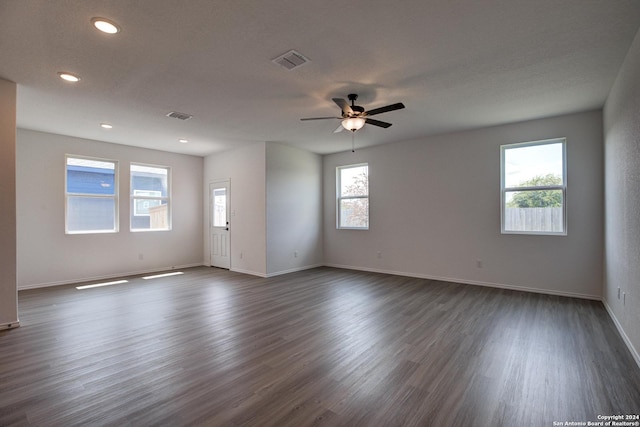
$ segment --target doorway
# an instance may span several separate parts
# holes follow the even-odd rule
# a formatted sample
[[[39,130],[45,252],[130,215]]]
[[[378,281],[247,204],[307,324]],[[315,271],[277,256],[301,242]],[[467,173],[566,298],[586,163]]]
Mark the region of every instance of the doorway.
[[[230,235],[229,212],[230,207],[229,200],[229,180],[211,182],[209,186],[210,226],[210,262],[211,266],[226,269],[230,269]]]

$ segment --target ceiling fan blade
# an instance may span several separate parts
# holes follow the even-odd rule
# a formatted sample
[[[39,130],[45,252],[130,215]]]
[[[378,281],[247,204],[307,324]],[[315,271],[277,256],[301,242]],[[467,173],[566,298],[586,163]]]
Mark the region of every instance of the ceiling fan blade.
[[[370,116],[387,112],[405,108],[404,104],[402,103],[395,103],[397,104],[393,104],[386,106],[374,109],[366,112],[366,116]]]
[[[344,130],[344,128],[341,123],[333,132],[334,133],[338,133]]]
[[[334,119],[342,119],[342,117],[315,117],[311,118],[302,118],[299,120],[304,121],[317,120]]]
[[[368,118],[365,119],[366,124],[370,124],[376,126],[382,127],[383,128],[387,128],[393,125],[390,123],[377,120]]]
[[[347,101],[341,98],[332,98],[332,99],[341,109],[343,113],[352,114],[353,114],[353,110],[352,109],[349,105]]]

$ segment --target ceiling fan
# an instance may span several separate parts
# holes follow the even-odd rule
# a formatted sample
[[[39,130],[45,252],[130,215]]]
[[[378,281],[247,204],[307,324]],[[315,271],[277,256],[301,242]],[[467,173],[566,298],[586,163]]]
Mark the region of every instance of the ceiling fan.
[[[349,93],[348,98],[351,102],[350,106],[346,100],[339,98],[331,98],[341,109],[342,113],[341,117],[323,117],[301,118],[302,121],[314,120],[337,119],[341,120],[341,125],[333,133],[339,132],[345,129],[355,132],[360,129],[366,124],[387,128],[393,124],[369,118],[371,116],[383,113],[405,108],[404,104],[397,103],[366,111],[363,107],[355,105],[358,95]]]

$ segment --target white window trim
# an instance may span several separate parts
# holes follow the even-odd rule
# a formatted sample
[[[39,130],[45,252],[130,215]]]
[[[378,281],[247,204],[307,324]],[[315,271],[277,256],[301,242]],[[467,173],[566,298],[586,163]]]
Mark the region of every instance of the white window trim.
[[[171,167],[168,166],[151,164],[136,162],[130,162],[129,176],[130,196],[130,202],[129,225],[130,232],[138,233],[139,232],[153,232],[172,231],[172,192],[171,194],[172,187],[172,172]],[[132,180],[131,166],[135,166],[138,166],[165,169],[167,170],[167,196],[162,196],[156,197],[152,196],[136,195],[133,187]],[[135,199],[159,200],[167,202],[168,227],[159,229],[144,229],[138,228],[134,229],[131,220],[135,216]]]
[[[504,144],[500,146],[500,185],[501,189],[500,200],[501,228],[501,234],[562,236],[566,236],[568,228],[567,219],[567,172],[566,137],[559,137],[550,139],[518,143]],[[561,190],[563,199],[562,210],[563,231],[559,232],[527,231],[517,231],[505,230],[505,225],[506,193],[510,191],[532,191],[535,190]],[[562,162],[563,176],[561,185],[530,187],[505,187],[505,150],[513,148],[522,148],[530,146],[537,146],[557,143],[562,143]]]
[[[341,225],[340,208],[342,200],[365,199],[370,199],[370,189],[367,187],[367,196],[351,196],[341,197],[341,170],[360,167],[367,166],[367,174],[369,174],[368,167],[368,163],[363,163],[353,164],[336,167],[336,228],[342,230],[369,230],[370,219],[369,215],[370,211],[370,204],[367,214],[367,227],[342,227]]]
[[[116,160],[108,159],[86,156],[69,154],[65,154],[64,171],[64,189],[65,195],[64,200],[65,234],[71,235],[84,234],[98,234],[119,233],[119,162]],[[67,170],[69,158],[114,163],[114,195],[80,193],[70,193],[67,191],[68,187],[68,174]],[[68,202],[70,196],[74,198],[76,197],[83,198],[97,198],[114,199],[114,230],[84,230],[70,231],[68,225]]]

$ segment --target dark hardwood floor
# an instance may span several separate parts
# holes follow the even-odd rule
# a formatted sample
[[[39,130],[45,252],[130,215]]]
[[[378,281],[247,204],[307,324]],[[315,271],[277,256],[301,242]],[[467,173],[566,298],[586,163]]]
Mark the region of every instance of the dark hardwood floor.
[[[0,426],[38,425],[43,426],[105,425],[122,426],[315,426],[551,426],[555,423],[598,421],[598,415],[640,414],[640,371],[600,302],[361,272],[322,268],[265,279],[203,267],[184,270],[185,275],[151,280],[133,278],[126,284],[83,290],[68,286],[19,292],[21,328],[0,332]]]

